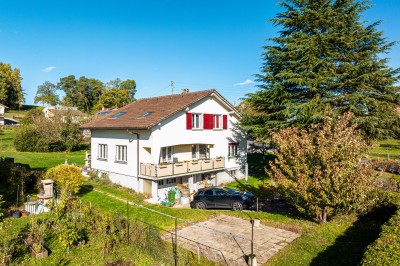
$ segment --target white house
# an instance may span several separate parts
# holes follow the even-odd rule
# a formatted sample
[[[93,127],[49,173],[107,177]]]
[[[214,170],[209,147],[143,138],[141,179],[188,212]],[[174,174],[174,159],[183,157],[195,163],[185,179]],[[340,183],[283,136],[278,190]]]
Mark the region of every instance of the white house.
[[[0,125],[4,125],[5,124],[4,119],[4,117],[5,109],[8,108],[8,107],[2,104],[0,104]]]
[[[74,123],[78,123],[84,119],[88,116],[82,112],[78,110],[78,107],[63,106],[57,105],[55,106],[46,106],[42,111],[44,114],[46,118],[51,118],[58,117],[62,120],[60,121],[65,121],[68,115],[69,116],[70,116],[72,122]]]
[[[244,167],[247,156],[247,146],[245,134],[238,122],[240,115],[236,109],[223,97],[215,90],[178,94],[137,100],[118,110],[111,111],[84,125],[80,128],[91,130],[91,169],[107,174],[111,181],[133,189],[139,192],[149,194],[153,197],[163,197],[170,188],[179,183],[187,185],[191,191],[196,190],[206,184],[213,185],[219,185],[233,180],[233,177],[238,178],[244,177]]]

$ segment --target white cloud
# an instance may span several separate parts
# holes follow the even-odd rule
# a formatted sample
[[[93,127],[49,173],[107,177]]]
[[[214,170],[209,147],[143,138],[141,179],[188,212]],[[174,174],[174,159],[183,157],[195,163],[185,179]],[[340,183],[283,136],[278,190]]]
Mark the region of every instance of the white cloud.
[[[47,67],[41,70],[44,72],[50,72],[56,68],[54,66],[50,66],[48,67]]]
[[[234,84],[234,86],[244,86],[245,85],[254,83],[254,81],[249,79],[248,79],[244,81],[243,82]]]

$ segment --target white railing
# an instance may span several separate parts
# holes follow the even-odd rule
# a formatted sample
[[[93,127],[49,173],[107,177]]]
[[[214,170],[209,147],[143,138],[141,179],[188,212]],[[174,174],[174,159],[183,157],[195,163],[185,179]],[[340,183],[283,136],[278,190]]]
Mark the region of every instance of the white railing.
[[[212,170],[216,169],[225,168],[225,157],[219,157],[215,159],[203,159],[199,160],[187,161],[172,163],[153,164],[149,163],[140,163],[140,174],[144,176],[155,177],[161,177],[179,175],[189,173]]]

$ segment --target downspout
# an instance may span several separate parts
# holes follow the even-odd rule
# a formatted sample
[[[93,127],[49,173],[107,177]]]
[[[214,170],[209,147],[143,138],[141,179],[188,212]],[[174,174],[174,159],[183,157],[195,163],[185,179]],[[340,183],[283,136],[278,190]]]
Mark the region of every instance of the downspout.
[[[127,133],[136,135],[137,141],[137,166],[136,164],[137,170],[136,172],[137,176],[137,183],[138,185],[137,192],[140,193],[139,188],[140,188],[139,183],[139,137],[140,137],[139,133],[133,132],[129,132],[131,131],[127,130]]]

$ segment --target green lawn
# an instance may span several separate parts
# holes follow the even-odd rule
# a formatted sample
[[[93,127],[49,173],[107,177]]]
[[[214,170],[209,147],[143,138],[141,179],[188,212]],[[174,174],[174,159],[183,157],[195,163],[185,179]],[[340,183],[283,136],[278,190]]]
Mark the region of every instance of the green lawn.
[[[304,216],[285,213],[261,212],[246,212],[252,216],[256,216],[265,224],[302,233],[300,237],[273,257],[266,265],[357,265],[360,261],[366,247],[375,240],[379,233],[381,224],[389,217],[379,214],[378,217],[385,217],[378,221],[374,216],[358,217],[354,215],[336,217],[323,226]],[[248,220],[248,215],[242,212],[235,212],[228,210],[207,210],[177,209],[161,206],[145,204],[148,208],[194,222],[211,218],[213,213],[237,216]],[[88,201],[98,208],[104,211],[126,213],[126,203],[122,202],[90,189],[82,188],[80,195],[84,201]],[[129,211],[130,215],[146,222],[167,230],[173,229],[174,220],[142,208],[130,206]],[[128,190],[99,185],[93,182],[85,181],[85,186],[100,190],[127,200],[131,200],[142,204],[137,196]],[[256,177],[250,177],[248,182],[258,189],[262,189]],[[240,188],[241,184],[236,181],[227,185]],[[180,226],[185,225],[179,221]]]
[[[29,164],[32,169],[45,170],[54,166],[65,163],[67,159],[69,164],[74,164],[80,166],[84,165],[85,151],[67,152],[38,153],[34,152],[20,152],[16,151],[14,147],[13,140],[15,136],[16,128],[4,128],[4,134],[0,136],[0,157],[13,157],[16,163]]]
[[[373,147],[369,154],[371,158],[378,159],[385,159],[383,160],[391,159],[395,159],[399,160],[400,158],[400,140],[390,139],[392,140],[384,140],[378,141],[376,145]]]

